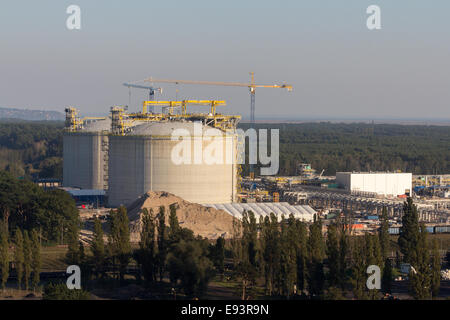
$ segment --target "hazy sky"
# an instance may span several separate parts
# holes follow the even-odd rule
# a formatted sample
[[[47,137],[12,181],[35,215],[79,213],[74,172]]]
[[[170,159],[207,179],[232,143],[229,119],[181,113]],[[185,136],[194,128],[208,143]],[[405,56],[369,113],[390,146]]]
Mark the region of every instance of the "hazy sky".
[[[123,82],[153,77],[177,79],[249,82],[249,71],[254,71],[257,83],[268,84],[286,82],[294,86],[293,92],[276,89],[259,89],[256,95],[256,117],[262,118],[319,119],[352,118],[377,119],[385,118],[450,119],[450,0],[400,0],[334,0],[252,1],[248,0],[206,1],[166,1],[56,0],[25,1],[0,1],[0,106],[7,107],[60,110],[69,105],[77,107],[85,114],[106,113],[112,105],[128,104],[128,88],[121,86]],[[179,85],[178,98],[225,99],[228,105],[220,110],[249,116],[249,96],[247,88],[235,88]],[[81,7],[81,30],[67,30],[66,25],[66,9],[71,3]],[[381,7],[381,30],[368,30],[366,26],[366,9],[371,3]],[[148,96],[146,91],[135,89],[132,93],[132,111]],[[165,89],[160,99],[176,99],[175,85],[160,84]]]

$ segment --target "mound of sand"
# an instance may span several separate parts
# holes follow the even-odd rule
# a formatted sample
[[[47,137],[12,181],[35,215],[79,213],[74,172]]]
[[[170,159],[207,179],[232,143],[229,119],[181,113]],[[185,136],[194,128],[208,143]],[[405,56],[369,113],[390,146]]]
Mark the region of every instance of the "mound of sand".
[[[170,205],[176,203],[178,206],[177,213],[177,217],[181,227],[190,229],[197,235],[211,239],[215,239],[221,236],[226,238],[230,238],[232,234],[233,224],[234,217],[222,210],[218,210],[214,208],[205,207],[199,204],[189,202],[179,197],[167,192],[156,192],[150,191],[140,197],[130,205],[127,208],[130,221],[131,241],[136,242],[140,241],[141,219],[141,214],[144,207],[150,212],[151,208],[155,216],[159,211],[160,206],[165,206],[165,211],[166,223],[168,226],[169,208]]]

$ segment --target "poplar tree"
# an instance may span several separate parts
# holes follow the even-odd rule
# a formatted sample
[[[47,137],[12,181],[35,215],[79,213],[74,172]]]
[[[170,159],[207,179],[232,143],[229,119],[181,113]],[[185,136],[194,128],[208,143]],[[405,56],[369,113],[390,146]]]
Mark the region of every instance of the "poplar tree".
[[[329,270],[328,275],[329,287],[336,287],[339,283],[339,255],[338,238],[337,229],[336,225],[332,224],[328,228],[326,244],[327,246],[326,251],[327,255],[328,267]]]
[[[225,248],[225,239],[222,237],[218,237],[220,238],[217,238],[216,242],[213,248],[213,260],[212,258],[215,267],[217,271],[221,276],[222,277],[224,272],[224,268]]]
[[[96,276],[101,275],[103,278],[103,271],[105,260],[105,250],[104,235],[100,219],[96,218],[95,217],[94,224],[93,239],[91,247],[91,251],[93,255],[93,259],[95,270]]]
[[[441,262],[440,255],[438,247],[438,244],[436,239],[434,239],[432,244],[432,248],[431,269],[432,269],[431,284],[432,296],[436,298],[439,294],[440,284],[440,276]]]
[[[33,290],[35,290],[40,280],[41,258],[41,251],[38,232],[34,229],[33,229],[31,234],[32,238],[31,240],[32,250],[32,257],[31,268],[33,273],[32,284]]]
[[[393,272],[391,260],[388,257],[385,261],[384,266],[382,278],[382,292],[384,293],[388,293],[390,294],[392,290],[392,280]]]
[[[157,217],[158,221],[158,225],[157,230],[158,234],[157,238],[158,246],[158,269],[160,280],[162,281],[164,274],[165,268],[165,264],[167,253],[167,241],[166,236],[165,213],[165,207],[160,205],[159,212]]]
[[[366,257],[367,257],[365,248],[367,248],[366,241],[360,241],[356,240],[353,244],[352,253],[351,281],[354,296],[359,300],[368,298],[366,284],[367,276],[366,271],[367,267],[366,262]]]
[[[156,268],[157,264],[156,257],[155,231],[156,225],[152,213],[149,213],[145,207],[142,213],[142,227],[140,237],[140,248],[138,256],[139,256],[139,260],[144,277],[147,284],[153,283],[156,279]]]
[[[308,280],[309,292],[311,296],[316,296],[320,297],[323,293],[325,276],[324,275],[323,263],[324,255],[324,242],[322,232],[322,223],[321,219],[315,216],[313,224],[310,227],[310,232],[308,242],[309,255],[308,270]]]
[[[385,262],[388,257],[390,249],[389,228],[389,224],[387,211],[386,207],[383,207],[381,219],[381,225],[379,231],[379,240],[381,248],[382,258]]]
[[[348,237],[349,229],[346,224],[347,223],[341,224],[339,220],[340,231],[339,240],[339,265],[338,263],[339,271],[339,275],[338,277],[340,286],[342,290],[346,290],[345,289],[347,282],[348,259],[351,254],[349,251],[350,246],[349,245],[349,235]]]
[[[29,283],[32,267],[32,245],[27,230],[24,230],[23,237],[24,241],[23,242],[24,262],[23,266],[24,274],[25,289],[28,290],[29,288]]]
[[[308,249],[307,247],[308,241],[306,224],[304,222],[297,220],[296,225],[297,223],[297,231],[299,239],[298,243],[297,252],[297,289],[302,293],[304,292],[307,286],[307,269]]]
[[[20,229],[18,228],[17,228],[15,233],[14,242],[14,262],[17,278],[18,284],[18,288],[21,289],[22,281],[24,274],[24,250],[23,235]]]
[[[241,281],[242,294],[241,296],[243,300],[247,299],[249,293],[248,289],[253,285],[254,285],[257,273],[257,232],[256,219],[252,211],[244,211],[242,215],[242,238],[240,248],[242,252],[239,255],[239,259],[237,264],[235,267],[235,274]]]
[[[412,294],[414,298],[420,300],[429,299],[431,296],[431,281],[430,262],[429,249],[427,243],[427,233],[425,225],[421,224],[416,245],[414,251],[411,255],[414,259],[411,264],[412,267],[410,273],[410,282]]]
[[[70,265],[80,265],[81,261],[80,260],[80,256],[79,235],[79,228],[77,224],[74,223],[69,226],[67,236],[68,250],[66,254],[66,262]]]
[[[294,292],[294,287],[297,281],[297,266],[296,264],[297,252],[298,234],[296,228],[296,224],[294,216],[291,214],[287,221],[283,221],[282,223],[280,240],[282,245],[281,246],[280,269],[281,269],[280,276],[281,274],[281,294],[289,299]]]
[[[181,229],[176,213],[177,208],[177,204],[176,203],[169,205],[169,235],[168,233],[169,243],[171,244],[179,242],[181,238],[181,234],[180,233]]]
[[[8,232],[4,230],[3,229],[0,233],[0,264],[1,282],[2,288],[4,291],[9,275],[9,249]]]
[[[127,210],[124,206],[120,206],[114,213],[111,222],[110,240],[111,250],[114,257],[116,257],[119,263],[119,276],[121,281],[123,281],[127,266],[131,257],[131,248],[130,239],[129,222]]]
[[[402,225],[400,229],[400,234],[398,240],[398,244],[402,253],[403,253],[405,262],[412,264],[417,260],[416,249],[418,245],[420,230],[418,218],[417,207],[413,204],[413,200],[409,197],[404,204],[403,210]]]
[[[264,262],[264,271],[266,294],[271,295],[275,292],[275,285],[276,281],[279,276],[280,243],[280,239],[279,226],[276,216],[272,213],[270,215],[265,217],[263,226],[262,230],[261,243],[262,243],[261,248],[263,251],[262,255]]]

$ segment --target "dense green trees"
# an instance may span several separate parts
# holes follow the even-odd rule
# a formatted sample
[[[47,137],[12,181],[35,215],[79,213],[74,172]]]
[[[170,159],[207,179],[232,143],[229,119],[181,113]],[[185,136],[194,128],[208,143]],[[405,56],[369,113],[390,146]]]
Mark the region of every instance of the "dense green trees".
[[[29,181],[15,178],[10,174],[0,170],[0,218],[7,223],[9,232],[13,232],[17,228],[24,230],[40,229],[42,238],[48,242],[60,242],[64,235],[73,224],[78,223],[78,211],[73,200],[68,193],[62,190],[57,190],[45,191],[40,187]]]
[[[333,175],[336,171],[399,170],[421,174],[450,171],[449,157],[447,151],[450,147],[449,126],[432,126],[352,123],[350,124],[323,122],[321,123],[284,124],[256,124],[255,128],[275,128],[280,130],[280,175],[294,175],[298,162],[307,162],[319,170],[325,169],[325,175]],[[62,178],[62,142],[63,122],[20,122],[16,123],[3,122],[0,127],[0,170],[8,170],[15,176],[38,176],[42,178]],[[249,124],[241,123],[240,128],[247,129]],[[244,174],[249,170],[245,165]]]
[[[1,122],[0,129],[0,170],[6,170],[17,177],[21,176],[47,178],[62,178],[62,130],[64,126],[64,122],[31,122],[21,121],[19,122]]]
[[[29,234],[26,230],[23,233],[20,229],[16,229],[11,242],[9,239],[9,233],[4,231],[0,233],[0,270],[2,286],[4,289],[10,273],[10,262],[13,262],[18,285],[18,289],[22,289],[22,284],[25,283],[25,289],[28,290],[30,283],[30,276],[33,275],[31,282],[31,287],[35,290],[40,280],[41,258],[40,245],[39,236],[37,230],[32,230],[30,239]],[[10,247],[13,248],[12,261],[10,261]]]
[[[334,175],[336,171],[373,171],[400,170],[417,174],[428,174],[450,172],[450,160],[448,152],[450,148],[450,126],[432,126],[352,123],[348,124],[324,122],[320,123],[282,124],[255,124],[255,129],[268,128],[280,129],[280,175],[295,175],[297,164],[302,162],[311,163],[313,168],[320,170],[325,169],[324,175]],[[238,126],[244,129],[249,128],[249,124],[242,123]],[[244,173],[248,174],[248,166],[244,166]]]
[[[178,282],[186,295],[199,297],[203,295],[206,291],[208,283],[213,274],[213,264],[208,258],[208,243],[206,239],[194,238],[193,233],[184,233],[179,239],[179,241],[171,245],[167,257],[167,268],[172,285],[176,287]]]

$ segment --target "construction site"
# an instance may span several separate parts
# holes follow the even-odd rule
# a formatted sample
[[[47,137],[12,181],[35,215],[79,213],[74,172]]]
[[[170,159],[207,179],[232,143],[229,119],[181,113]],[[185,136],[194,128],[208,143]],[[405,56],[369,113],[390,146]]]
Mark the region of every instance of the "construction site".
[[[313,221],[315,214],[323,218],[332,217],[331,212],[338,212],[339,216],[351,214],[368,226],[367,231],[376,230],[377,226],[374,219],[365,221],[364,216],[381,216],[382,209],[386,207],[393,229],[401,219],[404,201],[407,196],[413,196],[417,205],[420,219],[431,227],[449,224],[450,201],[448,197],[448,176],[414,176],[410,173],[392,172],[337,172],[335,176],[323,176],[324,170],[319,173],[309,163],[298,163],[298,176],[287,177],[275,176],[256,176],[254,167],[250,165],[249,177],[242,174],[242,166],[238,159],[246,140],[240,137],[237,127],[242,115],[224,114],[219,110],[227,104],[224,100],[155,100],[155,93],[162,93],[162,88],[154,87],[153,82],[194,85],[235,86],[248,88],[250,93],[250,125],[255,123],[255,88],[279,88],[291,90],[291,85],[257,85],[251,72],[251,81],[247,83],[234,83],[201,81],[146,79],[152,86],[133,83],[125,83],[131,98],[131,89],[143,89],[149,91],[149,99],[142,102],[141,111],[129,113],[128,106],[113,106],[105,117],[81,117],[77,109],[70,107],[66,108],[66,116],[63,155],[63,186],[76,200],[97,208],[103,207],[116,208],[121,205],[129,208],[138,201],[143,202],[152,191],[151,199],[167,194],[180,203],[184,201],[200,205],[205,216],[211,215],[208,223],[212,230],[201,230],[192,225],[197,234],[214,238],[230,235],[232,220],[227,220],[228,225],[214,230],[214,224],[221,225],[220,214],[227,214],[240,220],[243,211],[252,211],[257,216],[266,216],[273,212],[278,218],[292,214],[303,221]],[[205,112],[190,112],[190,107],[205,107]],[[182,212],[179,217],[183,223],[189,224],[186,213]],[[205,151],[214,157],[215,161],[205,161]],[[160,199],[167,207],[172,203]]]

